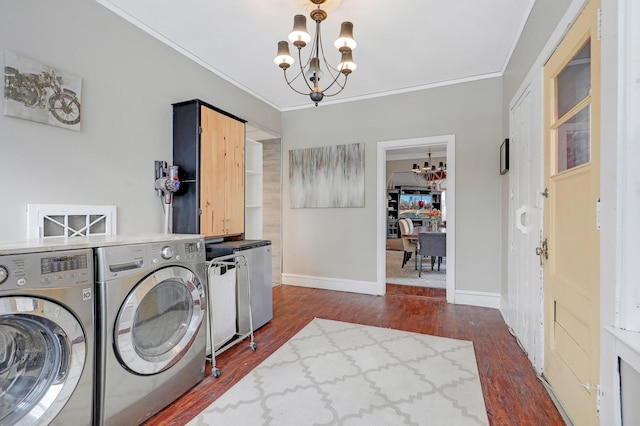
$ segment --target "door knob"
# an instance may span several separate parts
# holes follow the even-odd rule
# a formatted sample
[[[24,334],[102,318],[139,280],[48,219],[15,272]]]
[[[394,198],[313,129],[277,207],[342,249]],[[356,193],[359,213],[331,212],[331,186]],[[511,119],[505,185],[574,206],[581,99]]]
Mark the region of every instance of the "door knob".
[[[541,246],[537,247],[536,248],[536,253],[540,258],[540,264],[542,267],[543,263],[543,255],[545,260],[549,259],[548,258],[548,239],[546,238],[541,242]]]

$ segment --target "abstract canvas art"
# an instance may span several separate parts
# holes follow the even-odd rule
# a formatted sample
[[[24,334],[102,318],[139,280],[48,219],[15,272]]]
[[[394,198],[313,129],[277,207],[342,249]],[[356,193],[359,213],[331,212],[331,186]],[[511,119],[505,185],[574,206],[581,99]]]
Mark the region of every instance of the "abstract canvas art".
[[[289,176],[291,208],[335,208],[364,207],[364,143],[359,143],[352,144],[293,150],[289,150]]]
[[[6,49],[5,58],[4,115],[16,117],[79,131],[81,127],[81,78],[53,68],[10,51]]]

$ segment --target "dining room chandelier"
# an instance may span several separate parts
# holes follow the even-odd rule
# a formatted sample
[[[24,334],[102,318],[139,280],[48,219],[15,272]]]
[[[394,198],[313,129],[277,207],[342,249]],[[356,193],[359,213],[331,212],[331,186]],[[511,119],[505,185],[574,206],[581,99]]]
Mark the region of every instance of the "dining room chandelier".
[[[322,43],[321,24],[327,17],[327,8],[322,5],[326,3],[334,8],[341,0],[296,0],[297,4],[311,6],[310,16],[317,26],[313,40],[306,29],[306,17],[302,15],[295,15],[293,29],[287,38],[298,50],[298,58],[299,68],[290,80],[287,71],[294,62],[294,58],[290,54],[288,41],[278,41],[278,52],[274,62],[283,70],[285,80],[289,87],[299,94],[308,95],[317,107],[324,97],[335,96],[346,87],[348,77],[358,66],[353,62],[352,51],[357,44],[353,37],[353,24],[349,22],[342,22],[339,38],[333,43],[341,55],[341,60],[336,67],[332,66],[326,58]],[[311,48],[308,59],[302,61],[302,49],[311,41]],[[323,89],[320,85],[320,81],[325,79],[325,71],[328,84]]]
[[[425,161],[423,167],[421,167],[416,163],[413,164],[411,171],[415,173],[416,177],[424,179],[429,187],[433,189],[439,189],[447,176],[447,171],[446,164],[441,161],[436,165],[431,158],[431,151],[428,154],[428,161]]]

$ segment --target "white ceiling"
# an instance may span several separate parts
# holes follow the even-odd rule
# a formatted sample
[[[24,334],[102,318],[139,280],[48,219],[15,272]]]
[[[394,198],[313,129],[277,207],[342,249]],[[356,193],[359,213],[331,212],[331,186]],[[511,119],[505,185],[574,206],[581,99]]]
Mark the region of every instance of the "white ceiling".
[[[322,27],[325,50],[330,62],[339,62],[339,55],[333,46],[342,20],[354,23],[354,37],[359,44],[352,54],[358,67],[351,75],[346,89],[334,98],[326,98],[320,105],[416,90],[441,85],[501,75],[535,0],[343,0],[339,7],[330,12]],[[280,68],[274,64],[278,41],[285,40],[292,27],[294,15],[303,13],[294,0],[95,0],[218,75],[282,111],[313,106],[308,96],[299,95],[287,87]],[[312,21],[308,17],[307,30],[313,35]],[[298,56],[291,47],[293,57]]]

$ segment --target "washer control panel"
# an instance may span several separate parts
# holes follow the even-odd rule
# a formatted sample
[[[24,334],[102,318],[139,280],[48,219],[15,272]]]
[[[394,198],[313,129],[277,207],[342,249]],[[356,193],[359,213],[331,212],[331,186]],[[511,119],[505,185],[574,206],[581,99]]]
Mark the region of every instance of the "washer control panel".
[[[91,283],[93,279],[93,255],[90,249],[71,250],[56,252],[45,252],[0,256],[0,290],[41,288],[54,287],[67,287],[77,285],[86,285]]]
[[[160,244],[153,244],[151,250],[153,258],[153,263],[157,264],[161,262],[161,260],[168,261],[172,260],[183,261],[197,260],[204,256],[204,240],[198,240],[196,241],[184,241],[168,242]]]
[[[204,239],[196,237],[183,240],[171,240],[159,242],[101,247],[95,250],[97,261],[97,268],[96,279],[100,283],[127,276],[137,274],[150,268],[179,263],[197,264],[201,261],[204,265],[205,259]]]

